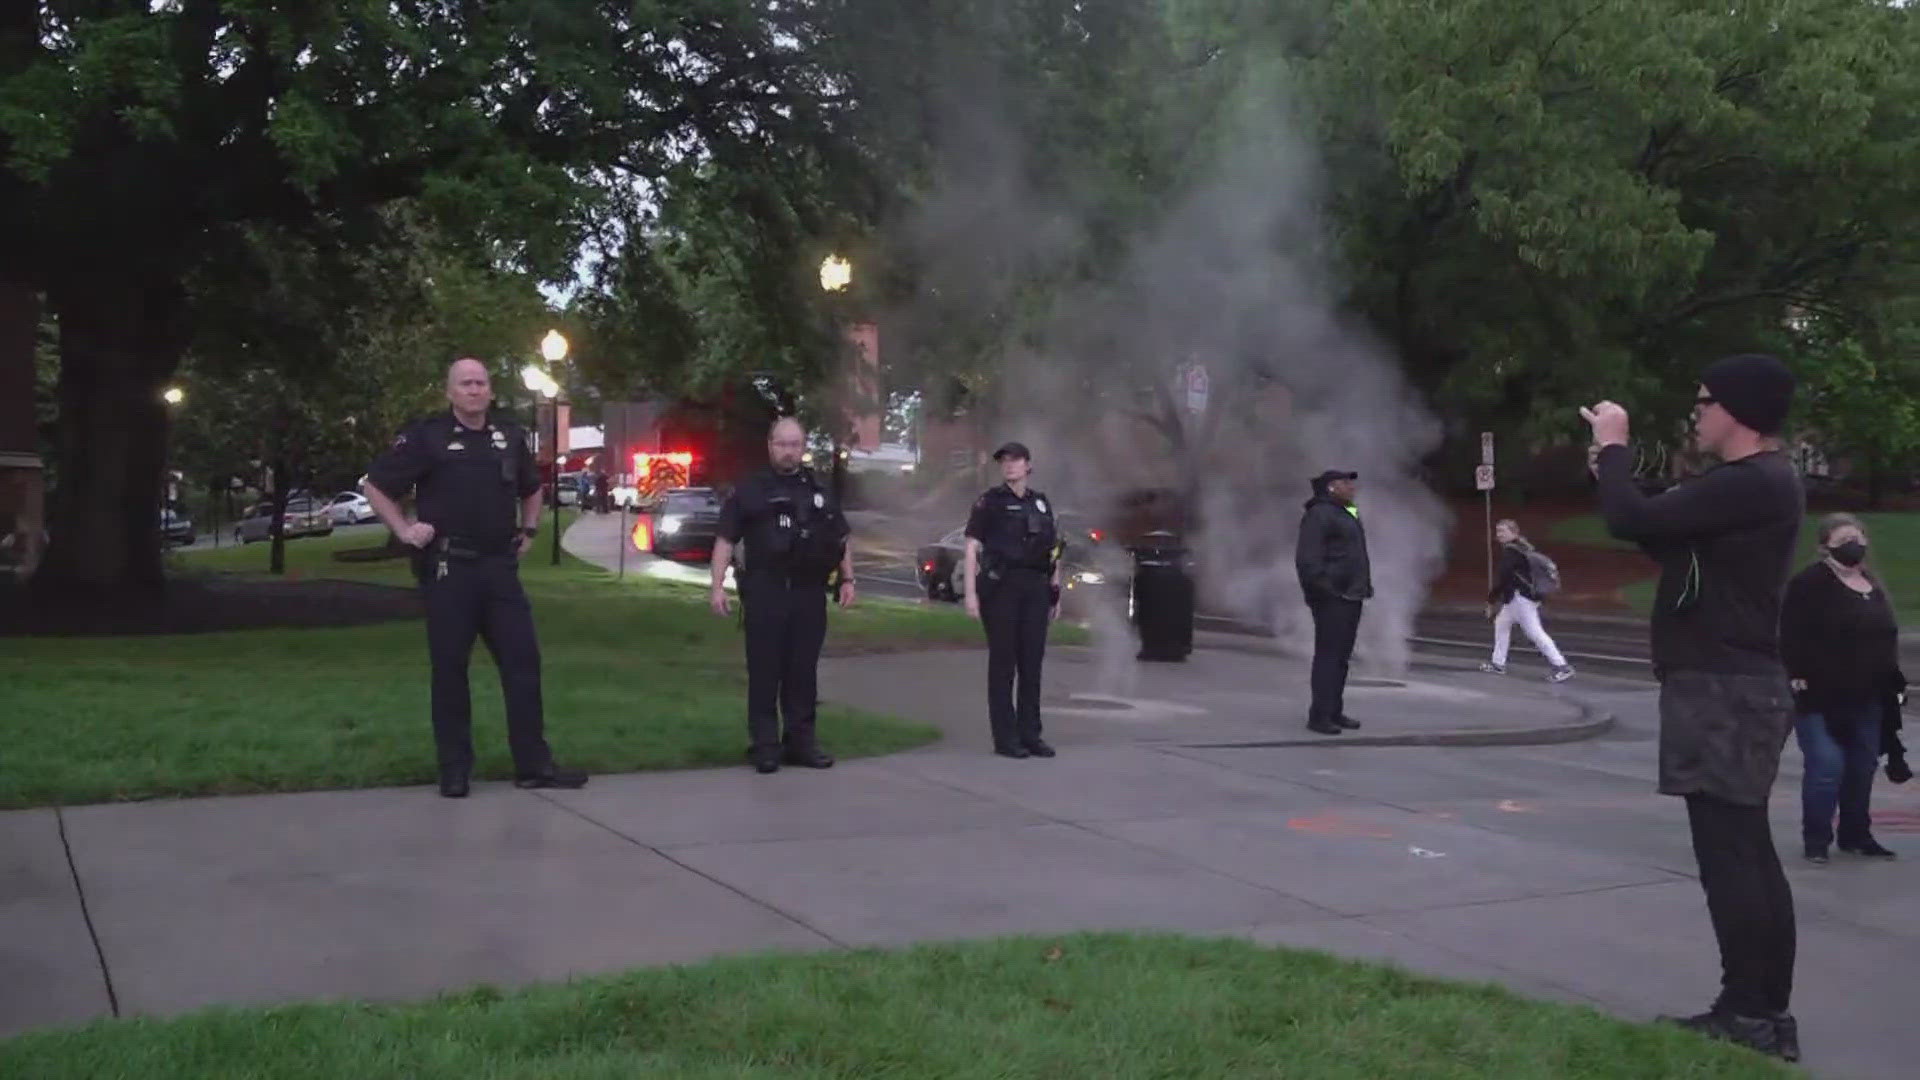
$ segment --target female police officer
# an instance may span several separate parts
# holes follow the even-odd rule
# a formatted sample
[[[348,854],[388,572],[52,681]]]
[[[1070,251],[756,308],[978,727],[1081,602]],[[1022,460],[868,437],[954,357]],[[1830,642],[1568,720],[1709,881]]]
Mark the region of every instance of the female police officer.
[[[965,605],[969,614],[982,620],[989,645],[989,712],[995,753],[1011,758],[1054,757],[1054,750],[1041,738],[1040,699],[1041,665],[1050,621],[1058,616],[1060,595],[1059,534],[1053,509],[1044,495],[1026,487],[1031,466],[1028,448],[1011,441],[995,452],[1005,483],[984,493],[974,504],[965,531]],[[1018,678],[1018,703],[1013,700],[1016,673]]]

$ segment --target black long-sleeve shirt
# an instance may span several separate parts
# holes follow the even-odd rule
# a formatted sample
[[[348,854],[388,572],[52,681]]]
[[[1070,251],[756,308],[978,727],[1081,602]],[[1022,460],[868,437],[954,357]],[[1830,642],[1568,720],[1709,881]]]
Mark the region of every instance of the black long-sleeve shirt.
[[[1494,585],[1489,594],[1489,603],[1505,605],[1517,595],[1530,600],[1537,600],[1532,579],[1532,565],[1525,552],[1517,543],[1502,544],[1498,563],[1495,572]]]
[[[1630,452],[1623,445],[1603,448],[1597,461],[1599,506],[1612,536],[1639,544],[1662,568],[1650,630],[1656,671],[1694,671],[1731,674],[1770,674],[1779,672],[1779,616],[1785,582],[1791,567],[1805,509],[1804,487],[1784,453],[1766,452],[1721,465],[1655,496],[1647,496],[1634,482]]]
[[[1899,690],[1898,626],[1891,604],[1877,581],[1871,593],[1862,593],[1848,586],[1822,561],[1809,566],[1788,582],[1781,617],[1781,653],[1790,677],[1807,682],[1804,702],[1811,709],[1863,706]]]

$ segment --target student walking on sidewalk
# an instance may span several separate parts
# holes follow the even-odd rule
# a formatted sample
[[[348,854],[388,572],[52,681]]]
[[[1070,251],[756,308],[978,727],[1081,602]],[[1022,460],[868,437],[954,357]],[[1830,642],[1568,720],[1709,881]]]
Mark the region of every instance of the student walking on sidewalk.
[[[1550,681],[1560,683],[1576,674],[1543,626],[1541,619],[1541,590],[1536,582],[1534,548],[1522,535],[1516,522],[1509,519],[1496,523],[1495,537],[1502,547],[1494,584],[1488,599],[1488,611],[1494,622],[1495,638],[1491,661],[1482,665],[1482,671],[1505,675],[1513,628],[1517,623],[1551,667]]]

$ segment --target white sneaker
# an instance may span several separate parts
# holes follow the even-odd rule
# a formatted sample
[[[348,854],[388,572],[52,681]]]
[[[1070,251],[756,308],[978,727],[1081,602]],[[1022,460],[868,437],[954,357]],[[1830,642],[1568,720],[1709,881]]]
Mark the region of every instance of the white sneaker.
[[[1575,674],[1575,670],[1570,666],[1563,666],[1554,670],[1548,677],[1548,681],[1552,683],[1562,683],[1572,678]]]
[[[1506,668],[1504,665],[1500,665],[1489,662],[1483,662],[1480,666],[1480,670],[1485,673],[1497,675],[1506,675]]]

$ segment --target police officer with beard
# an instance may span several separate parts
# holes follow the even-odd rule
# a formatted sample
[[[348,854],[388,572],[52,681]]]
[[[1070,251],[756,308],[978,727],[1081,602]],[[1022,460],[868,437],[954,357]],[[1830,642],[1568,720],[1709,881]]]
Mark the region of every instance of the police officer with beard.
[[[450,367],[446,381],[450,410],[409,423],[369,469],[363,491],[378,515],[398,539],[416,549],[415,568],[426,600],[428,645],[432,667],[431,712],[438,757],[440,794],[453,799],[468,796],[473,759],[469,663],[475,636],[482,638],[495,660],[504,697],[516,786],[524,788],[579,788],[587,782],[584,773],[557,769],[545,740],[539,651],[529,602],[518,577],[518,559],[531,548],[541,508],[541,483],[524,431],[508,419],[489,414],[492,397],[486,365],[463,358]],[[409,521],[396,501],[415,491],[418,520]]]
[[[995,452],[1005,482],[978,497],[965,528],[965,602],[968,613],[983,622],[989,646],[989,714],[995,753],[1009,758],[1054,757],[1056,752],[1041,738],[1040,701],[1041,666],[1050,622],[1058,616],[1061,592],[1059,530],[1054,512],[1044,494],[1027,488],[1032,459],[1025,445],[1010,441]]]
[[[807,434],[796,420],[784,417],[775,423],[768,438],[770,469],[741,482],[723,504],[711,565],[711,607],[721,617],[731,612],[723,581],[737,545],[744,545],[744,565],[736,580],[744,615],[749,683],[748,693],[749,761],[759,774],[774,773],[782,763],[817,769],[831,768],[833,760],[816,741],[817,665],[825,637],[827,593],[837,575],[839,602],[844,609],[856,601],[848,526],[837,496],[801,465]]]

